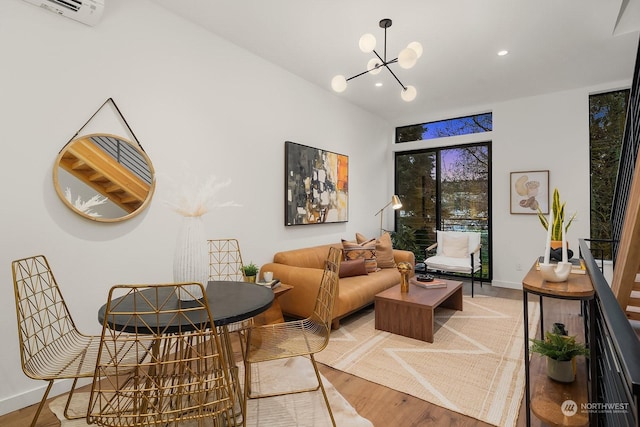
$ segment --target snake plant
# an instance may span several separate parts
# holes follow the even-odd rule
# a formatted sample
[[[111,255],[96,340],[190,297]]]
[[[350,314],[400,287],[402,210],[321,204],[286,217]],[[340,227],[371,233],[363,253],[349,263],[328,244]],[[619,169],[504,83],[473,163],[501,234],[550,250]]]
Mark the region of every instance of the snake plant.
[[[552,225],[551,240],[558,241],[562,240],[562,224],[565,219],[565,206],[566,202],[561,203],[558,189],[556,187],[553,192],[552,205],[552,212],[553,220]],[[540,208],[538,208],[538,217],[543,227],[548,231],[548,217],[543,214]],[[565,230],[568,230],[576,216],[575,212],[565,223]]]

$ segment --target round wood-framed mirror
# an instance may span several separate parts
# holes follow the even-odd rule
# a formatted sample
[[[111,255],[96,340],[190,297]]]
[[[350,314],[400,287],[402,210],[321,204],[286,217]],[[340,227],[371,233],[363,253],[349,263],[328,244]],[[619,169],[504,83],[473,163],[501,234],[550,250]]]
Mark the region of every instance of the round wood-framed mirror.
[[[117,135],[96,133],[77,137],[65,145],[57,157],[53,169],[53,182],[58,195],[65,205],[78,214],[88,219],[99,222],[117,222],[129,219],[142,212],[151,200],[155,187],[154,169],[149,158],[140,145]]]

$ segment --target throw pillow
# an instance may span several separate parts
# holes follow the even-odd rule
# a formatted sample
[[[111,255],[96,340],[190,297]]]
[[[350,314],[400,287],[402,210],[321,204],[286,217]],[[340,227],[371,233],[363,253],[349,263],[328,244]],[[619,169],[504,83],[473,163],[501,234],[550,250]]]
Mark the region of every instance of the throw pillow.
[[[446,232],[443,236],[443,245],[442,252],[444,256],[459,258],[464,258],[469,257],[468,236],[466,235],[454,235]]]
[[[352,242],[342,239],[342,242],[345,260],[351,260],[361,258],[365,259],[365,266],[368,273],[377,271],[376,250],[376,246],[375,239],[372,239],[366,242],[360,244],[356,242]]]
[[[388,232],[384,232],[376,242],[376,259],[378,268],[395,268],[396,266],[393,251],[392,243],[390,235]],[[366,237],[359,233],[356,233],[356,239],[358,243],[362,243],[369,240]]]
[[[339,272],[339,276],[340,278],[364,275],[368,274],[366,269],[365,262],[365,258],[360,258],[341,262]]]

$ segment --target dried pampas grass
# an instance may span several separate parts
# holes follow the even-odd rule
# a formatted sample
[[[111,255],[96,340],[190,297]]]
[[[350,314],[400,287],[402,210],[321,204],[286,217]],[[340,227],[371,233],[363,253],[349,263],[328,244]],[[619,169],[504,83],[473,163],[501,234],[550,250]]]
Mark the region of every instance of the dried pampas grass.
[[[200,181],[195,175],[190,173],[186,167],[179,182],[170,179],[173,188],[170,199],[165,201],[166,204],[179,214],[186,217],[197,217],[203,215],[213,208],[235,206],[241,206],[232,201],[219,203],[215,201],[215,196],[221,189],[230,185],[231,180],[220,181],[214,176],[209,176],[205,181]]]

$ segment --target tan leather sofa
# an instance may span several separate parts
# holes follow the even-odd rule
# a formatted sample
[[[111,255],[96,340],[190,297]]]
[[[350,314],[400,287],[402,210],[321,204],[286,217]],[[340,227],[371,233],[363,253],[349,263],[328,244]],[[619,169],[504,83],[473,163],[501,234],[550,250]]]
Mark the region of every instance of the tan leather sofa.
[[[261,267],[261,272],[270,271],[283,283],[294,287],[278,299],[284,314],[295,318],[304,318],[309,317],[313,310],[326,259],[331,246],[342,248],[342,244],[338,243],[285,251],[276,253],[272,263],[267,263]],[[381,269],[364,275],[340,278],[338,294],[334,308],[332,327],[338,329],[340,319],[374,302],[374,296],[384,290],[400,283],[400,274],[395,267]],[[396,263],[403,262],[408,262],[415,266],[415,258],[413,253],[408,251],[393,249],[393,256]]]

